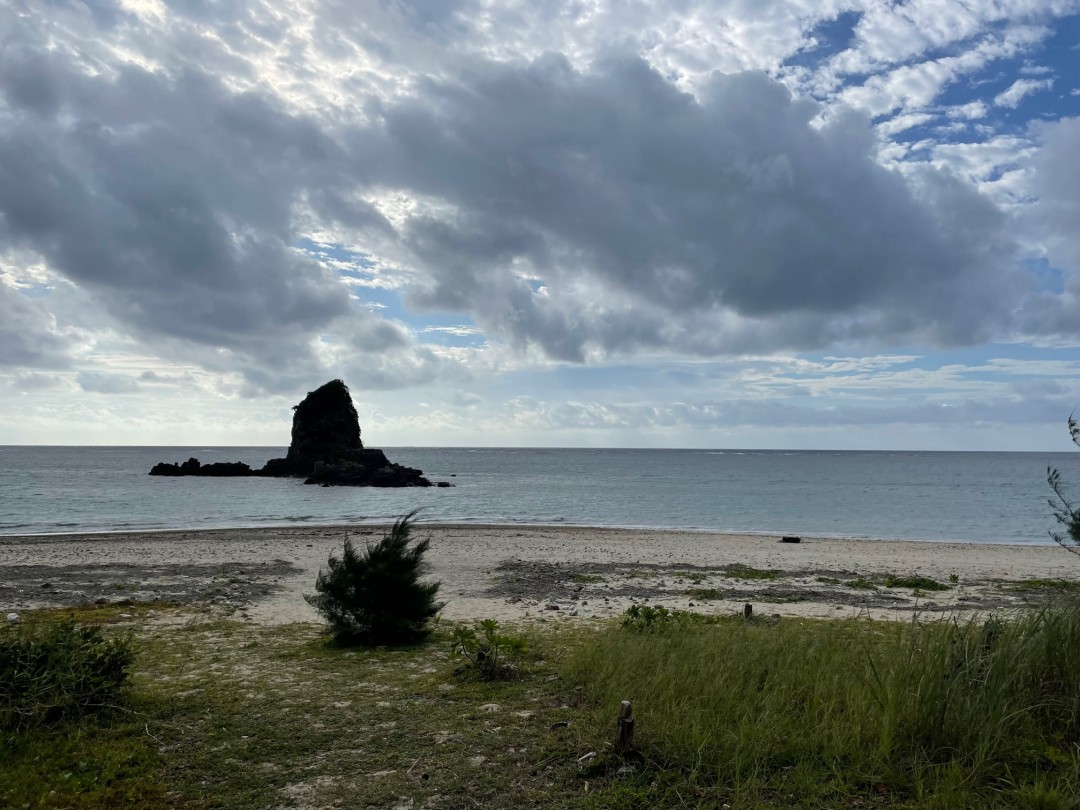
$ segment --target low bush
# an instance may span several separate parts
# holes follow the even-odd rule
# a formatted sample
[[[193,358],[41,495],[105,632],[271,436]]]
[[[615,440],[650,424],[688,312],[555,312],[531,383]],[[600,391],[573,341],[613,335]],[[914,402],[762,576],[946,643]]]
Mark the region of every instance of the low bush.
[[[430,544],[427,539],[410,544],[416,510],[396,521],[390,531],[378,543],[366,545],[363,551],[357,551],[349,539],[345,539],[343,557],[329,557],[328,567],[319,574],[316,583],[317,595],[305,595],[305,600],[319,611],[328,622],[336,643],[346,646],[355,645],[371,646],[408,644],[420,641],[429,635],[429,623],[444,606],[434,598],[440,584],[419,581],[425,569],[423,558]]]
[[[0,634],[0,730],[12,732],[74,718],[114,706],[121,701],[129,684],[129,671],[134,659],[133,645],[128,637],[106,638],[100,626],[79,626],[72,622],[40,626],[17,626]]]
[[[499,633],[499,623],[492,619],[486,619],[479,622],[480,635],[475,629],[462,625],[455,627],[451,641],[451,654],[455,657],[464,657],[480,675],[483,679],[492,680],[511,676],[516,670],[516,660],[527,651],[527,644],[522,638]]]

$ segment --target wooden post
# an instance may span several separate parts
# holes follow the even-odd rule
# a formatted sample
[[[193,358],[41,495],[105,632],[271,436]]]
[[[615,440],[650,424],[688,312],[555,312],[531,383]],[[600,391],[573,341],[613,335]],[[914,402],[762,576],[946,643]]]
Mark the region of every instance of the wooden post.
[[[743,613],[744,619],[749,620],[752,618],[753,608],[752,604],[746,603],[744,606]]]
[[[621,703],[617,720],[617,734],[615,744],[615,751],[620,754],[624,753],[633,747],[634,720],[631,701],[623,701]]]

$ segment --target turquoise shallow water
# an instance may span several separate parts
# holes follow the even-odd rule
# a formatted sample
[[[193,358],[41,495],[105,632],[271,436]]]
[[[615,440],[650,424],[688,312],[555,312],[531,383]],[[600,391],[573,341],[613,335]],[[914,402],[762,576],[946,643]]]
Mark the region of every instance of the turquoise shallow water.
[[[391,460],[423,469],[430,479],[453,481],[455,488],[401,490],[311,487],[290,479],[153,478],[146,474],[156,461],[181,461],[194,455],[204,462],[241,460],[256,466],[285,453],[283,448],[193,448],[0,446],[0,535],[12,534],[329,524],[385,521],[419,506],[426,521],[595,525],[884,538],[1048,544],[1053,521],[1047,502],[1046,467],[1053,463],[1080,496],[1080,453],[974,453],[692,450],[385,448]]]

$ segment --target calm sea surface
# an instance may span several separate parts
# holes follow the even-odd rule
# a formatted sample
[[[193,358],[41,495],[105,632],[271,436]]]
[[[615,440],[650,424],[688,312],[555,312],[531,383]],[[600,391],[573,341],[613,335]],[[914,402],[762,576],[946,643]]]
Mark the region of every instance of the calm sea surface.
[[[425,521],[650,527],[831,536],[1044,544],[1054,523],[1047,501],[1046,468],[1052,463],[1080,494],[1080,453],[975,453],[688,450],[386,448],[391,460],[421,469],[433,480],[451,480],[456,487],[423,489],[321,488],[286,479],[149,477],[146,473],[156,461],[181,461],[194,455],[203,462],[240,460],[256,466],[285,453],[284,448],[193,448],[0,446],[0,535],[379,522],[421,506]]]

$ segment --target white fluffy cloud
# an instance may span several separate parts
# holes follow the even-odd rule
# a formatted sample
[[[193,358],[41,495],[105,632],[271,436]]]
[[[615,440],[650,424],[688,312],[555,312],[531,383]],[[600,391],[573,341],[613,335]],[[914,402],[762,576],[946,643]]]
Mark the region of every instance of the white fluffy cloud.
[[[1052,89],[1054,82],[1053,77],[1039,80],[1027,79],[1018,79],[1005,90],[995,96],[994,103],[998,106],[1013,108],[1017,107],[1024,98],[1035,93]]]

